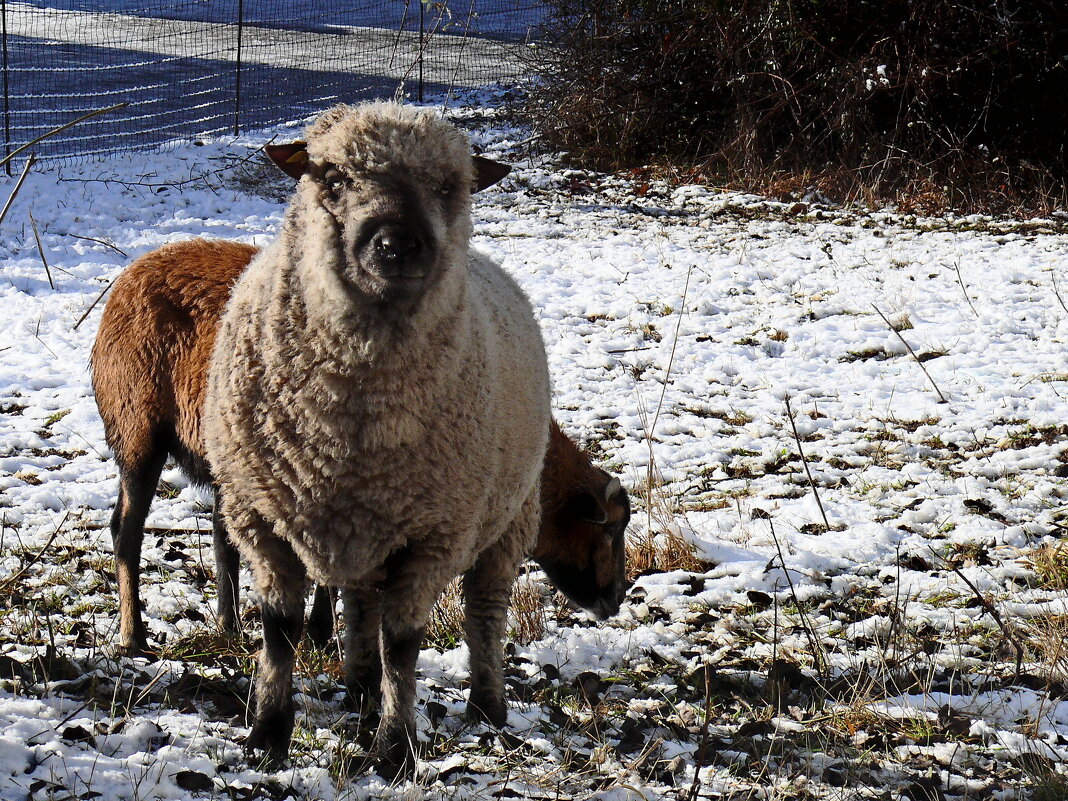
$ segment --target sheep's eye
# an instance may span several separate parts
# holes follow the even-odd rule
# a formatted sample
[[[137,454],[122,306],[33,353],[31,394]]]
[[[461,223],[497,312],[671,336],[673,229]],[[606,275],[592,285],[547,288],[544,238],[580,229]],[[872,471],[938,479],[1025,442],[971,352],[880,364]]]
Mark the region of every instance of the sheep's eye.
[[[327,189],[333,193],[339,192],[343,187],[345,183],[344,175],[340,171],[335,168],[331,168],[326,171],[323,176],[322,183]]]
[[[452,195],[455,190],[455,184],[451,182],[444,182],[439,189],[439,193],[443,196],[448,196]]]

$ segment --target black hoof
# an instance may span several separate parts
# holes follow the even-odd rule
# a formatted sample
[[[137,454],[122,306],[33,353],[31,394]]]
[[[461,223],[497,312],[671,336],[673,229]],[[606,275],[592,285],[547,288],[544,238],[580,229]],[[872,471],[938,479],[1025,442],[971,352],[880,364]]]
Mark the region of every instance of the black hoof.
[[[276,770],[283,767],[288,757],[289,745],[293,726],[291,712],[287,719],[284,711],[278,709],[275,713],[256,718],[251,731],[244,744],[244,749],[250,761]]]
[[[132,643],[121,643],[115,646],[115,654],[120,657],[135,658],[154,658],[158,657],[158,652],[148,646],[147,641],[141,641]]]
[[[472,720],[488,723],[499,728],[505,727],[507,719],[507,707],[505,701],[500,698],[479,697],[473,694],[469,699],[467,707],[467,714]]]
[[[283,746],[268,742],[268,737],[254,729],[244,743],[244,750],[249,763],[271,771],[276,771],[284,768],[288,755],[288,743]]]
[[[403,727],[399,727],[384,731],[379,728],[370,752],[377,774],[392,782],[415,779],[419,755],[418,756],[419,745],[415,733]]]
[[[377,774],[391,782],[396,782],[414,779],[418,760],[406,739],[404,742],[394,744],[386,748],[380,748],[372,753],[372,758]]]

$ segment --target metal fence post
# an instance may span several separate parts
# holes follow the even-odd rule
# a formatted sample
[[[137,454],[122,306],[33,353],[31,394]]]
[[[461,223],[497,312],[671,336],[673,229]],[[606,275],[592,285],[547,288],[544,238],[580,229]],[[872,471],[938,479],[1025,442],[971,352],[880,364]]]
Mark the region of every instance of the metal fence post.
[[[424,102],[424,50],[425,46],[424,31],[424,14],[425,4],[424,0],[419,0],[419,35],[418,66],[419,70],[418,85],[418,95],[420,103]]]
[[[11,151],[10,108],[9,63],[6,0],[0,0],[0,23],[2,27],[0,34],[2,38],[2,62],[4,106],[4,129],[5,155],[9,156]],[[9,177],[12,173],[12,163],[6,162],[6,171]]]
[[[235,136],[239,135],[239,122],[241,107],[241,76],[242,54],[242,40],[244,21],[243,7],[244,5],[243,0],[238,0],[237,9],[237,42],[236,63],[235,86],[234,131]]]

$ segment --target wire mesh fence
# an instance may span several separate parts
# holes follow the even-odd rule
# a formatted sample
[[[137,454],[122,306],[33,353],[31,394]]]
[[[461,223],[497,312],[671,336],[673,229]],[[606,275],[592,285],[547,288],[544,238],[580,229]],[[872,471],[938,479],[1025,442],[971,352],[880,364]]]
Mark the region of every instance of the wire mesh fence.
[[[521,71],[517,56],[541,21],[540,0],[286,0],[175,0],[145,4],[127,0],[47,0],[49,5],[0,1],[3,137],[7,152],[91,110],[127,101],[127,108],[86,122],[33,146],[39,158],[84,157],[160,145],[178,139],[240,131],[307,116],[335,103],[390,96],[400,91],[419,96],[514,79]]]

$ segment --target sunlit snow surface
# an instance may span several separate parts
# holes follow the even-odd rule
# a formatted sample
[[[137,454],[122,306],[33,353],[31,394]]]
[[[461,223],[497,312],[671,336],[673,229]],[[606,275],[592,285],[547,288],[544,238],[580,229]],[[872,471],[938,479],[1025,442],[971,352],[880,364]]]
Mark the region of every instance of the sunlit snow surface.
[[[545,638],[516,647],[509,663],[511,740],[463,719],[466,649],[426,650],[420,660],[419,704],[442,703],[446,714],[435,730],[421,712],[422,733],[437,743],[418,784],[392,788],[366,771],[345,776],[342,738],[354,738],[332,678],[305,674],[291,769],[269,776],[244,760],[241,716],[195,694],[162,693],[188,670],[247,694],[247,682],[210,658],[116,661],[108,520],[117,484],[90,388],[89,355],[103,303],[74,325],[129,260],[163,243],[200,235],[266,244],[282,214],[285,179],[234,165],[270,137],[297,138],[299,126],[74,166],[34,169],[0,229],[0,584],[6,597],[0,625],[0,663],[63,662],[46,685],[28,668],[0,691],[0,798],[194,798],[195,773],[242,799],[262,780],[262,798],[290,790],[297,798],[386,797],[677,798],[696,788],[699,797],[790,797],[801,785],[816,798],[872,797],[934,778],[948,797],[1012,798],[1035,773],[1020,770],[1021,753],[1054,771],[1068,755],[1064,662],[1050,693],[1052,653],[1027,646],[1018,678],[1015,649],[985,606],[992,603],[1017,643],[1068,615],[1065,591],[1043,586],[1027,555],[1064,534],[1068,484],[1068,228],[1060,221],[929,220],[846,211],[569,171],[513,148],[530,134],[478,104],[451,109],[481,150],[517,165],[509,179],[477,197],[474,245],[499,259],[526,289],[541,317],[561,424],[632,490],[635,541],[652,530],[680,534],[696,545],[707,573],[668,572],[642,577],[620,616],[602,625],[550,606]],[[207,497],[170,468],[147,525],[143,594],[152,638],[162,646],[212,633],[214,594]],[[766,690],[774,659],[801,666],[796,697],[776,711]],[[572,684],[588,670],[609,681],[594,712]],[[787,399],[831,530],[825,531],[786,412]],[[708,725],[703,687],[685,686],[702,664],[715,666]],[[56,287],[51,289],[28,220],[32,213]],[[886,682],[913,670],[922,683]],[[656,504],[646,513],[650,477]]]

